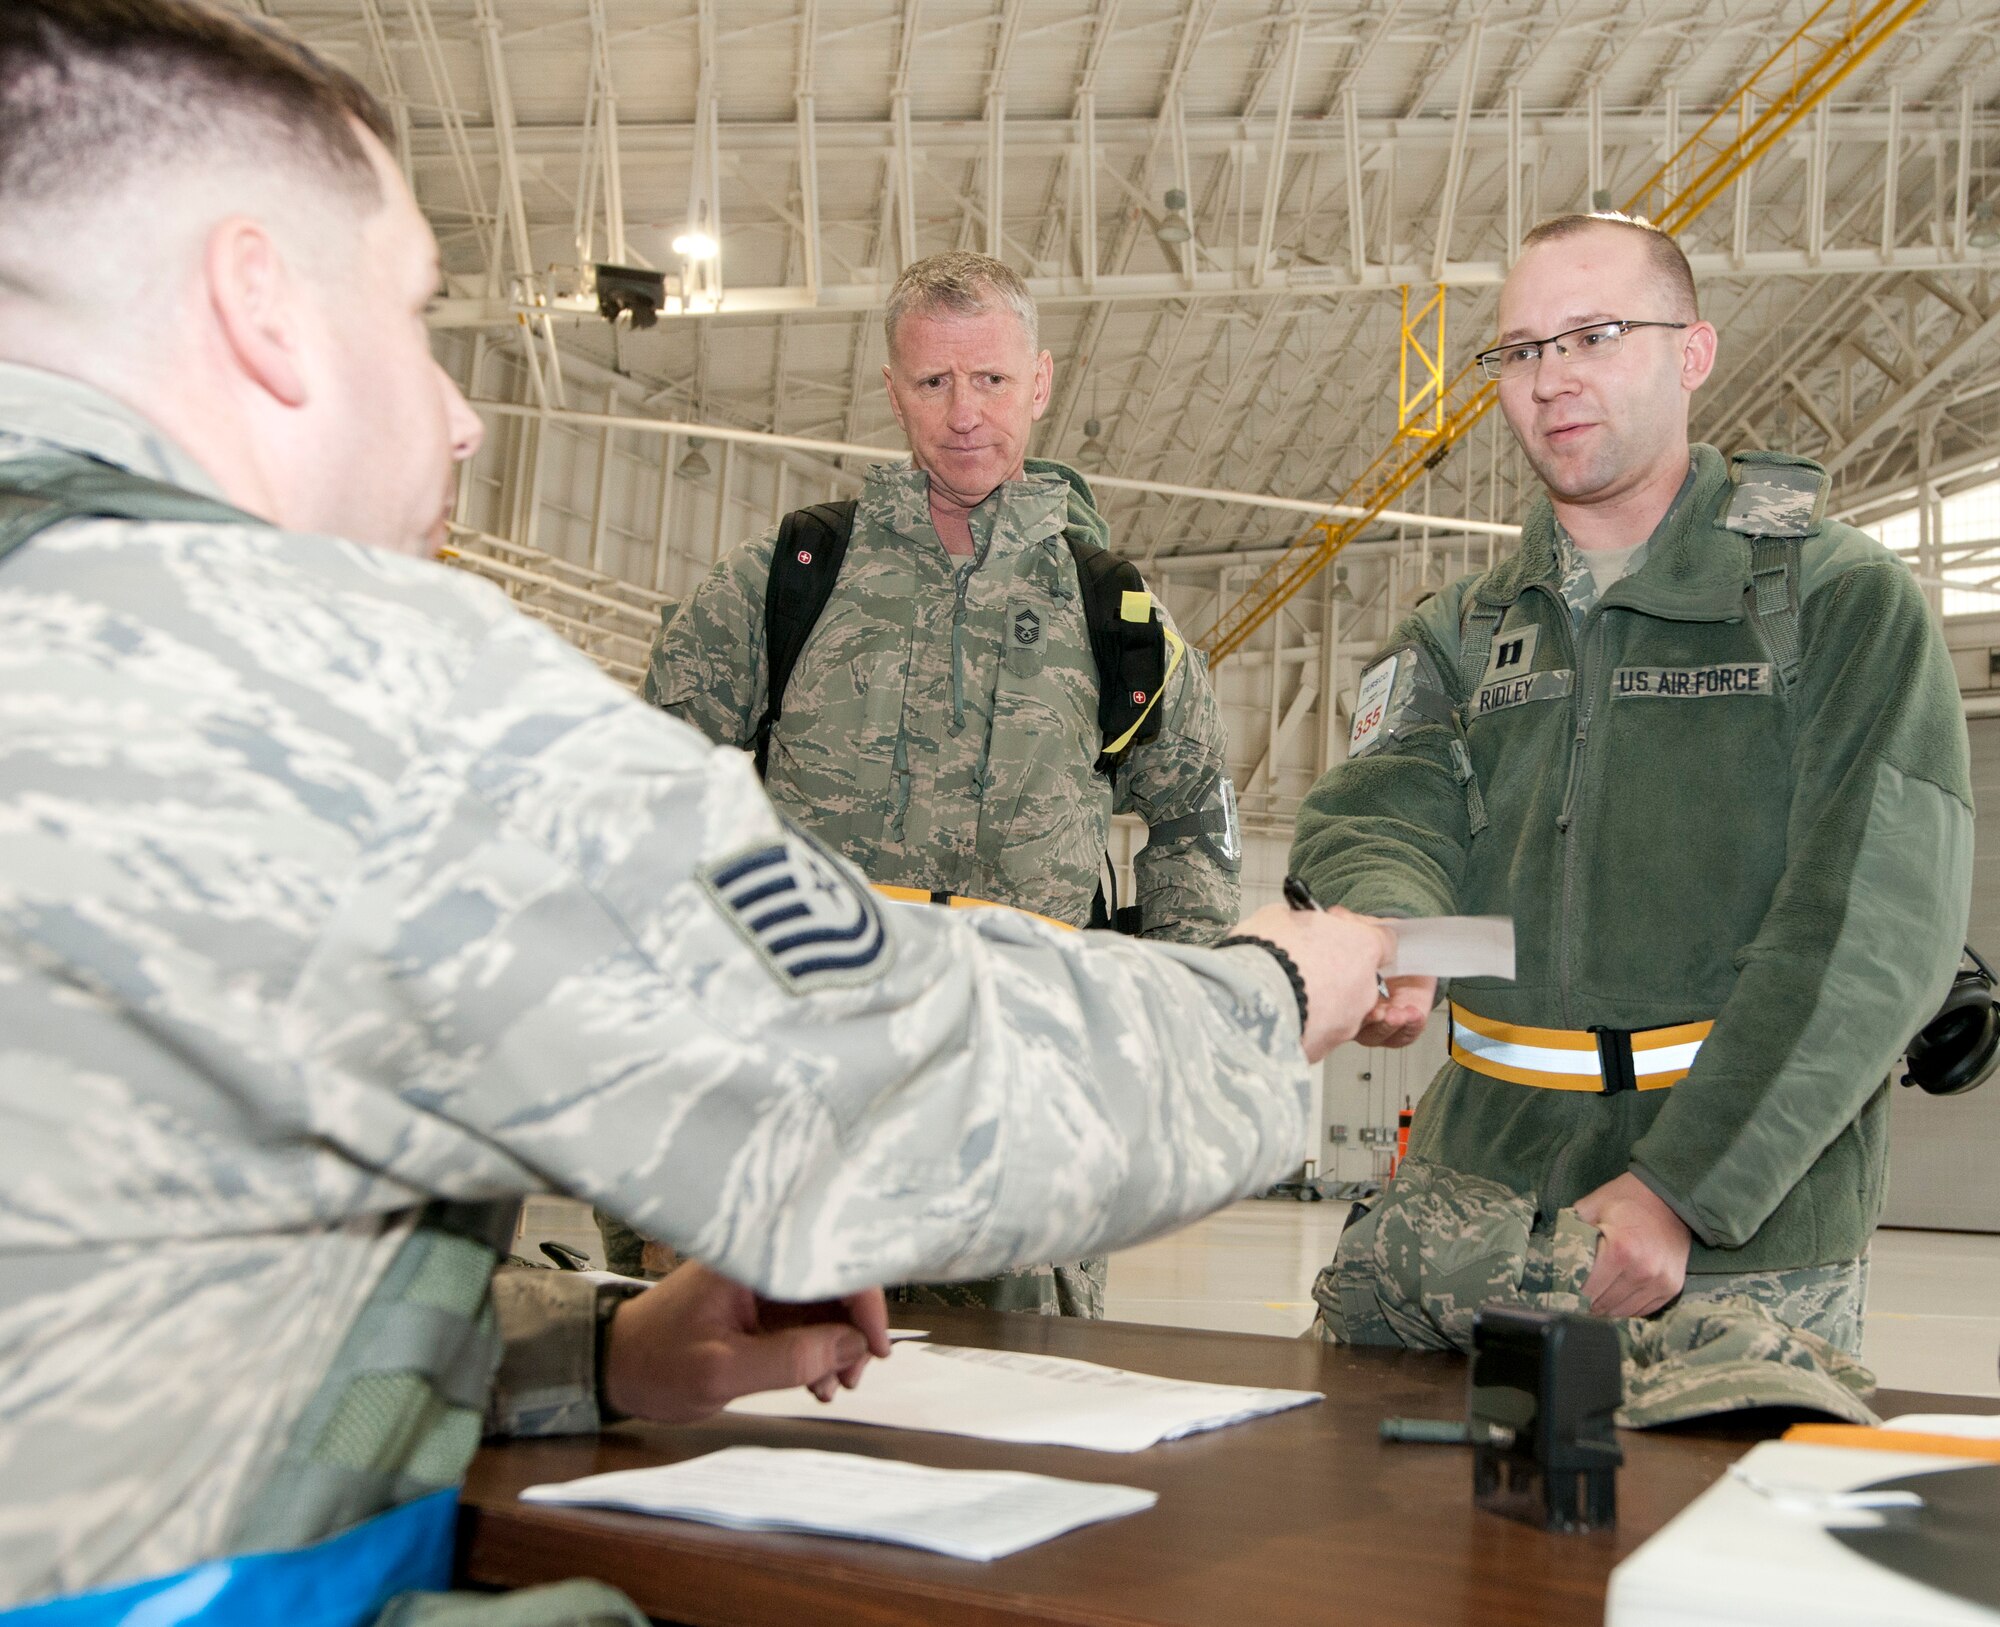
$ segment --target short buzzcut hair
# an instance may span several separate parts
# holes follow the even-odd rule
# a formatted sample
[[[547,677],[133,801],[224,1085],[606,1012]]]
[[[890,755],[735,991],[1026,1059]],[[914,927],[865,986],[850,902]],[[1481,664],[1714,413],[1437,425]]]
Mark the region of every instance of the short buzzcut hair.
[[[1695,282],[1688,258],[1671,235],[1644,217],[1608,210],[1560,215],[1535,225],[1521,242],[1522,253],[1535,246],[1572,237],[1592,229],[1605,228],[1634,232],[1642,239],[1652,269],[1666,290],[1674,319],[1699,321],[1699,308]]]
[[[884,316],[885,340],[890,357],[895,357],[897,328],[905,316],[947,313],[959,316],[974,316],[1001,306],[1017,315],[1031,351],[1038,348],[1038,312],[1023,279],[1002,261],[970,251],[954,250],[929,256],[905,267],[891,291]]]
[[[222,153],[322,179],[367,212],[384,201],[379,181],[355,126],[356,121],[388,145],[394,133],[381,104],[358,80],[262,22],[202,0],[0,0],[0,216],[120,190],[138,175]]]

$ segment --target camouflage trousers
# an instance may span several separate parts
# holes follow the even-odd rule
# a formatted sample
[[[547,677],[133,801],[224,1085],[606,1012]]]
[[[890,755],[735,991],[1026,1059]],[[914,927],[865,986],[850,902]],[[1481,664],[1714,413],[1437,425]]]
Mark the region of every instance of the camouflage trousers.
[[[1749,1299],[1767,1308],[1780,1322],[1815,1334],[1843,1353],[1860,1354],[1868,1269],[1866,1256],[1832,1264],[1775,1271],[1689,1274],[1676,1304],[1702,1303],[1730,1297]]]
[[[985,1279],[951,1284],[911,1284],[889,1289],[886,1296],[892,1305],[980,1308],[1102,1320],[1108,1261],[1096,1256],[1071,1265],[1022,1267]],[[599,1210],[594,1214],[604,1245],[607,1268],[627,1276],[657,1278],[671,1270],[678,1260],[665,1246],[650,1242],[630,1227]]]
[[[1320,1310],[1307,1336],[1328,1342],[1470,1352],[1479,1308],[1496,1303],[1567,1313],[1588,1311],[1583,1292],[1600,1234],[1569,1208],[1538,1230],[1533,1200],[1486,1179],[1416,1160],[1407,1160],[1375,1206],[1353,1218],[1312,1290]],[[1617,1418],[1622,1427],[1640,1428],[1759,1406],[1797,1407],[1864,1424],[1878,1421],[1865,1404],[1875,1379],[1852,1355],[1858,1345],[1866,1261],[1858,1260],[1800,1270],[1696,1275],[1674,1302],[1648,1317],[1618,1320],[1624,1401]]]
[[[1093,1256],[1070,1265],[1020,1267],[987,1279],[945,1284],[912,1284],[888,1289],[890,1305],[980,1308],[1102,1320],[1108,1260]]]
[[[1469,1350],[1472,1316],[1487,1301],[1528,1302],[1558,1311],[1586,1311],[1581,1292],[1594,1256],[1598,1232],[1570,1210],[1560,1211],[1550,1229],[1536,1229],[1533,1201],[1491,1182],[1410,1158],[1377,1204],[1351,1222],[1312,1290],[1320,1309],[1310,1333],[1323,1341]],[[1762,1306],[1780,1322],[1816,1335],[1844,1353],[1859,1353],[1867,1264],[1863,1258],[1791,1270],[1690,1275],[1673,1307],[1741,1297]]]

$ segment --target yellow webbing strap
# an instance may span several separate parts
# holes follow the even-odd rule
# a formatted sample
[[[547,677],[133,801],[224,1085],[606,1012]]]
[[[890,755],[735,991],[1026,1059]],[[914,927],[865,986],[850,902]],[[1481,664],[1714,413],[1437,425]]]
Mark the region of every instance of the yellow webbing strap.
[[[1169,654],[1166,668],[1160,684],[1130,728],[1113,741],[1107,742],[1102,749],[1105,754],[1114,754],[1125,747],[1159,702],[1185,654],[1185,644],[1170,627],[1162,627]]]
[[[919,888],[871,882],[873,889],[883,896],[897,902],[943,906],[956,909],[982,908],[1009,909],[1068,931],[1081,930],[1073,925],[1042,914],[989,900],[953,894],[934,892]]]

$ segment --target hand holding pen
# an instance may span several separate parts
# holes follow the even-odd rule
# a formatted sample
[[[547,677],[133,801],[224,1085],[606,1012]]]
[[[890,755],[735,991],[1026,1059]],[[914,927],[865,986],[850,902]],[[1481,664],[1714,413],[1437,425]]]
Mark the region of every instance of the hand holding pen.
[[[1282,885],[1282,894],[1288,906],[1295,911],[1323,911],[1324,907],[1316,899],[1303,879],[1293,874],[1287,874]],[[1390,989],[1378,967],[1375,977],[1378,999],[1386,1003],[1390,998]]]
[[[1380,968],[1395,954],[1395,936],[1380,923],[1341,909],[1301,908],[1288,902],[1264,906],[1245,919],[1221,944],[1251,940],[1279,953],[1300,999],[1303,1047],[1308,1060],[1317,1061],[1336,1045],[1355,1038],[1380,1005]]]
[[[1411,1045],[1426,1027],[1437,993],[1437,978],[1425,976],[1385,977],[1378,971],[1376,979],[1378,999],[1355,1035],[1359,1042],[1372,1047],[1399,1048]],[[1301,877],[1287,875],[1283,889],[1285,901],[1294,910],[1323,910]],[[1387,959],[1394,959],[1394,940],[1392,930],[1382,927],[1392,946]]]

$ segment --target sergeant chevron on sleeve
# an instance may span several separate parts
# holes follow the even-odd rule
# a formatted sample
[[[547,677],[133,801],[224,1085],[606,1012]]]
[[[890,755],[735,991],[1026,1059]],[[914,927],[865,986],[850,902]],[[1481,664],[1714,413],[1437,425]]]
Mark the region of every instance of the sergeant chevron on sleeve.
[[[1358,1027],[1391,942],[1376,922],[1263,911],[1244,924],[1256,941],[1208,951],[1067,932],[1010,911],[888,911],[849,864],[772,809],[748,760],[639,702],[489,588],[428,561],[481,427],[427,348],[438,249],[387,149],[391,123],[363,88],[266,25],[200,0],[12,0],[0,10],[0,1211],[0,1608],[127,1584],[118,1620],[279,1571],[337,1627],[370,1622],[390,1595],[448,1586],[454,1491],[483,1430],[584,1430],[621,1413],[685,1420],[753,1387],[850,1384],[887,1341],[880,1282],[966,1276],[1128,1244],[1265,1185],[1297,1158],[1312,1060]],[[629,1300],[556,1272],[494,1271],[524,1193],[583,1196],[700,1261]],[[514,1623],[642,1619],[608,1588],[578,1583]]]
[[[1966,733],[1952,665],[1921,593],[1904,566],[1869,537],[1826,518],[1827,475],[1809,460],[1774,451],[1725,456],[1688,438],[1690,402],[1714,366],[1716,343],[1679,247],[1647,223],[1602,214],[1560,217],[1531,232],[1500,296],[1498,343],[1479,358],[1517,440],[1544,485],[1511,558],[1434,596],[1405,621],[1366,678],[1349,759],[1321,780],[1301,813],[1292,863],[1321,897],[1376,914],[1506,913],[1516,921],[1519,981],[1459,980],[1449,989],[1450,1058],[1418,1106],[1409,1153],[1428,1165],[1497,1181],[1534,1202],[1540,1228],[1570,1208],[1602,1233],[1586,1294],[1600,1315],[1643,1316],[1682,1300],[1744,1295],[1845,1350],[1859,1349],[1867,1246],[1884,1198],[1890,1066],[1951,984],[1969,911],[1972,822]],[[1364,1043],[1407,1044],[1422,1028],[1436,991],[1429,981],[1392,980],[1392,997],[1363,1028]],[[1320,1332],[1344,1337],[1336,1312],[1322,1312]]]

